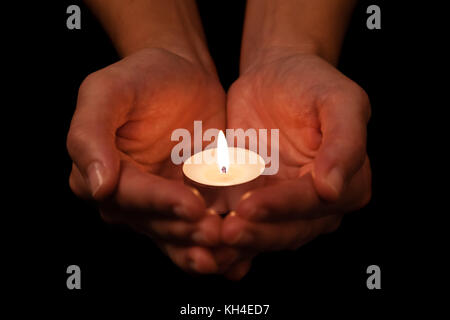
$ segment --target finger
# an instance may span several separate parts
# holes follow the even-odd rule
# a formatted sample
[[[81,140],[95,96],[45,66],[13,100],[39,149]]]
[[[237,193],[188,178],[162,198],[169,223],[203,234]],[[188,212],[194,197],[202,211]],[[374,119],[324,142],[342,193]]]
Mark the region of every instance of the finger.
[[[183,270],[187,272],[191,272],[205,274],[213,273],[217,272],[218,268],[215,262],[211,251],[205,248],[199,247],[188,247],[178,246],[171,244],[165,243],[160,244],[160,245],[172,261],[179,267]]]
[[[298,179],[288,180],[272,185],[254,190],[244,194],[236,209],[236,215],[246,219],[258,221],[268,220],[273,221],[304,218],[315,217],[318,212],[320,205],[320,199],[314,187],[311,175],[309,174]]]
[[[298,179],[282,181],[276,184],[254,190],[244,195],[238,205],[236,211],[236,215],[243,218],[254,221],[276,221],[319,218],[324,216],[349,212],[356,210],[366,205],[370,199],[371,195],[371,182],[370,165],[367,157],[363,166],[353,177],[347,188],[337,201],[333,203],[322,200],[315,188],[313,179],[309,173]]]
[[[92,199],[92,194],[89,186],[77,167],[73,162],[72,166],[72,170],[69,179],[69,184],[71,189],[75,195],[85,200]]]
[[[131,212],[140,214],[144,217],[150,218],[155,216],[170,217],[176,217],[192,221],[195,221],[206,215],[206,209],[205,204],[200,194],[193,189],[183,184],[181,181],[171,180],[142,171],[127,161],[121,161],[121,172],[116,192],[110,201],[105,204],[105,207],[112,206],[118,214],[123,214],[123,219],[127,220],[127,215]]]
[[[103,76],[101,71],[89,76],[80,87],[76,110],[72,120],[67,139],[67,149],[73,161],[85,180],[91,195],[97,199],[102,199],[114,191],[118,177],[119,171],[119,155],[115,145],[115,130],[123,124],[127,110],[131,107],[132,96],[126,88],[116,80]]]
[[[258,222],[254,222],[242,219],[236,216],[232,217],[226,219],[222,230],[222,241],[228,245],[233,246],[253,249],[257,251],[272,251],[288,249],[295,249],[304,244],[310,241],[321,234],[333,231],[338,227],[341,219],[341,215],[331,215],[323,218],[274,223]]]
[[[215,260],[219,268],[219,273],[225,273],[233,266],[237,263],[244,260],[252,258],[255,254],[255,252],[248,250],[244,250],[244,249],[225,246],[214,248],[213,252]]]
[[[242,279],[249,271],[251,267],[251,263],[252,261],[251,259],[248,259],[241,261],[230,267],[230,269],[223,275],[228,279],[234,281],[238,281]]]
[[[220,238],[220,230],[221,218],[217,216],[206,216],[205,218],[196,223],[194,222],[188,222],[181,220],[173,220],[151,219],[141,223],[140,229],[155,239],[176,244],[209,246],[214,246],[218,245]]]
[[[218,247],[213,250],[213,253],[214,257],[219,269],[218,273],[223,273],[240,258],[240,254],[238,249],[224,246],[220,247]],[[219,233],[219,238],[220,236],[220,231]]]
[[[336,201],[351,180],[352,177],[359,169],[363,165],[366,153],[366,128],[370,113],[370,105],[368,97],[362,89],[355,87],[355,89],[343,94],[330,95],[323,103],[319,116],[321,124],[322,138],[322,142],[315,159],[314,164],[314,181],[319,194],[324,199],[330,201]]]

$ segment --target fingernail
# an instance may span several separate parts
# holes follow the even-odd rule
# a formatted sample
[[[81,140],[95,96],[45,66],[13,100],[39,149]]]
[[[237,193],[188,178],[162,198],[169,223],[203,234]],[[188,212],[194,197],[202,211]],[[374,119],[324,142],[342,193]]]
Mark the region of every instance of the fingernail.
[[[344,183],[342,174],[338,168],[333,168],[329,173],[327,177],[327,180],[330,187],[335,191],[337,197],[338,196],[339,196],[342,191]]]
[[[231,211],[228,215],[232,217],[236,216],[236,211],[232,210],[234,211]]]
[[[252,240],[252,238],[250,234],[244,231],[241,231],[235,238],[231,240],[230,244],[234,245],[237,244],[247,244],[251,242]]]
[[[193,233],[191,237],[192,241],[196,243],[200,243],[202,244],[206,242],[206,238],[204,236],[202,232],[198,231],[194,233]]]
[[[240,200],[242,201],[248,199],[251,195],[251,191],[246,192],[243,196],[242,196]]]
[[[212,215],[218,215],[218,213],[215,209],[209,208],[207,210],[207,214]]]
[[[199,191],[195,188],[192,187],[190,188],[194,194],[195,195],[198,197],[201,197],[201,195]]]
[[[103,177],[104,173],[104,167],[100,162],[96,161],[89,165],[87,171],[89,183],[90,188],[92,196],[96,196],[95,195],[102,185],[104,181]]]

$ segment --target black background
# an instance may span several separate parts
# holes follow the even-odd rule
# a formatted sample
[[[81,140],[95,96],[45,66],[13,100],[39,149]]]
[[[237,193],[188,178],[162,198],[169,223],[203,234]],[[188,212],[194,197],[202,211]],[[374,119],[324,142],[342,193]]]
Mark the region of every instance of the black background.
[[[41,5],[38,14],[33,14],[25,36],[15,39],[17,46],[25,47],[18,56],[25,66],[18,75],[20,88],[30,87],[14,97],[30,110],[22,125],[33,129],[19,138],[20,151],[26,151],[19,158],[27,164],[24,175],[33,174],[33,181],[24,185],[21,178],[17,188],[31,196],[16,201],[17,207],[30,212],[32,217],[25,222],[23,230],[16,232],[16,238],[25,239],[25,245],[15,252],[24,269],[20,277],[26,283],[19,287],[19,291],[28,293],[30,285],[39,291],[32,299],[45,298],[44,309],[62,306],[70,313],[94,306],[102,310],[145,310],[144,318],[167,319],[184,318],[178,315],[180,306],[188,304],[219,306],[226,304],[271,304],[270,315],[261,319],[297,319],[308,310],[319,316],[327,313],[357,314],[365,318],[375,313],[383,314],[388,306],[398,305],[398,297],[416,293],[407,287],[411,268],[409,252],[414,245],[407,232],[409,221],[415,219],[408,205],[414,201],[409,173],[415,167],[409,160],[411,139],[406,129],[410,118],[404,114],[415,102],[404,97],[414,93],[414,88],[407,84],[413,59],[409,53],[415,36],[420,38],[420,28],[409,28],[404,16],[412,18],[398,1],[360,1],[355,11],[343,48],[339,69],[368,92],[372,105],[372,118],[369,125],[368,151],[373,171],[373,196],[369,206],[345,217],[340,228],[332,234],[322,236],[294,252],[265,253],[257,257],[249,274],[239,282],[230,282],[219,276],[193,276],[183,273],[146,238],[125,228],[108,225],[101,220],[96,208],[76,198],[71,192],[68,184],[71,162],[64,146],[80,83],[88,74],[115,62],[118,58],[107,36],[81,1],[57,1]],[[200,0],[199,5],[209,45],[225,89],[238,77],[239,52],[245,1],[214,1]],[[66,8],[71,4],[79,4],[82,11],[82,30],[67,30],[66,25]],[[66,287],[66,267],[72,264],[80,265],[82,273],[82,289],[69,291]],[[366,29],[366,7],[377,3],[382,9],[382,30]],[[366,286],[366,268],[372,264],[380,265],[382,272],[382,290],[368,290]],[[20,29],[20,23],[16,20],[11,29]]]

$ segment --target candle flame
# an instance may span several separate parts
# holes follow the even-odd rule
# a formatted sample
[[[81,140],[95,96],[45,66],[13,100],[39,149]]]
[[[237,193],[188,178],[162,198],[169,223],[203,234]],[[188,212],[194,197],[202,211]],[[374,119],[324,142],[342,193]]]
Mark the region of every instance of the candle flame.
[[[228,172],[229,164],[229,155],[227,142],[224,134],[221,130],[218,135],[217,150],[217,162],[219,170],[221,173],[225,174]]]

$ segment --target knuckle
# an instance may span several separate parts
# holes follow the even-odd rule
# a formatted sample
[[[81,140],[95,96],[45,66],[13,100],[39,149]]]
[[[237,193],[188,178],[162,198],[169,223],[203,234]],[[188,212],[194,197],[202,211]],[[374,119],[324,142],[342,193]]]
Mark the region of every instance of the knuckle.
[[[358,103],[357,104],[360,110],[361,116],[367,121],[370,119],[371,115],[371,110],[370,101],[369,97],[367,93],[363,88],[356,84],[356,83],[352,82],[352,87],[349,92],[351,92],[354,98]]]
[[[105,72],[99,71],[98,71],[88,75],[82,82],[79,89],[79,94],[92,91],[92,90],[96,91],[100,89],[107,89],[112,88],[113,84],[114,86],[114,81],[112,77],[108,76]]]
[[[369,97],[366,91],[361,87],[354,82],[352,82],[352,94],[361,102],[369,102]]]
[[[96,88],[101,84],[103,83],[103,78],[104,78],[101,73],[97,71],[88,75],[82,82],[79,88],[78,95],[81,96],[87,93],[92,91]]]
[[[127,82],[124,76],[112,66],[108,67],[110,68],[100,70],[90,74],[83,80],[79,88],[78,95],[79,99],[85,96],[101,94],[110,95],[116,94],[119,92],[127,92],[125,89],[129,87],[126,84]]]
[[[95,85],[98,80],[97,80],[99,77],[99,73],[98,71],[90,74],[85,77],[80,86],[79,91],[89,90],[89,88]]]
[[[328,91],[324,97],[324,103],[332,105],[338,105],[342,102],[348,100],[349,96],[350,98],[357,103],[351,104],[358,108],[355,110],[367,123],[370,118],[371,114],[371,109],[370,100],[369,96],[366,91],[355,82],[350,80],[344,85],[333,88]]]
[[[76,154],[77,154],[84,145],[89,141],[89,137],[87,136],[86,132],[83,128],[82,125],[75,121],[73,121],[70,127],[67,137],[66,143],[66,147],[72,159],[74,159]]]

